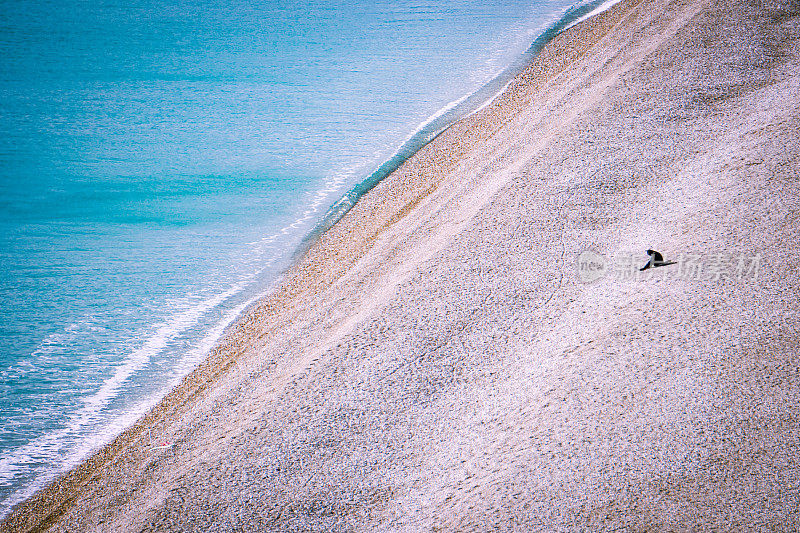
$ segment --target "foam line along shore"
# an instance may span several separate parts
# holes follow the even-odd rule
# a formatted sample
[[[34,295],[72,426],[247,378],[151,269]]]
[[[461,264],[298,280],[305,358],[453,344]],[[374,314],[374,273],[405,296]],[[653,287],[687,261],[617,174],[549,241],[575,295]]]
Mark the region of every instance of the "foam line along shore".
[[[156,407],[102,451],[18,507],[2,525],[9,530],[160,530],[551,531],[556,530],[797,529],[799,385],[796,380],[800,274],[787,260],[797,239],[800,110],[800,12],[792,2],[624,0],[554,36],[500,95],[439,133],[366,193],[292,265],[275,291],[246,311],[205,361]],[[670,266],[640,270],[650,249],[659,251]],[[604,267],[586,278],[579,260],[587,254]]]
[[[0,335],[7,340],[0,362],[0,394],[11,400],[0,406],[0,514],[113,439],[149,409],[200,362],[241,311],[270,291],[292,262],[293,252],[334,201],[391,157],[399,145],[473,93],[521,55],[538,34],[567,10],[571,0],[482,2],[346,2],[335,9],[329,2],[265,3],[248,10],[222,2],[157,9],[113,1],[90,5],[70,0],[55,9],[45,0],[32,0],[23,9],[12,6],[2,14],[9,30],[0,41],[0,100],[6,112],[0,126],[0,190],[5,201],[0,212],[0,265],[6,273],[0,284]]]

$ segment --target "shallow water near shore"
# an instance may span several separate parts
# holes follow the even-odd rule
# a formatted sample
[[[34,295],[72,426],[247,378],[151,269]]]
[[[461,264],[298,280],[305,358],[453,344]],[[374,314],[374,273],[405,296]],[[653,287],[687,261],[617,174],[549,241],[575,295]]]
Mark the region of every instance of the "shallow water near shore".
[[[152,5],[105,2],[94,4],[40,2],[11,3],[1,17],[0,204],[0,334],[4,340],[0,363],[0,514],[123,430],[199,362],[223,330],[252,301],[271,287],[306,234],[329,224],[363,192],[452,121],[482,105],[520,67],[530,46],[573,2],[299,3],[257,6],[229,4]],[[324,215],[348,191],[343,204]]]

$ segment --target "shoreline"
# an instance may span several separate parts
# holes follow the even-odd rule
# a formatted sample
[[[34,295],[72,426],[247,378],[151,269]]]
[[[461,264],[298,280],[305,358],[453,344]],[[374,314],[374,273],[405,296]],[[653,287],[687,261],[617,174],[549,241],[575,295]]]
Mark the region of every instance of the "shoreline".
[[[436,137],[456,122],[464,119],[488,106],[506,90],[516,76],[522,72],[543,46],[547,45],[555,36],[577,24],[610,8],[621,0],[584,0],[584,4],[577,4],[565,10],[558,19],[543,28],[542,32],[522,54],[493,78],[473,92],[445,106],[420,124],[388,159],[379,165],[377,169],[349,190],[329,208],[322,220],[308,231],[294,251],[290,253],[290,266],[297,262],[320,235],[338,221],[359,199]],[[254,305],[273,289],[267,289],[262,295],[250,300],[236,318],[225,326],[225,332]],[[279,285],[284,272],[280,272],[279,276],[271,285]],[[69,469],[75,468],[94,454],[93,452]],[[218,345],[225,336],[224,331],[213,344]],[[145,414],[158,405],[164,398],[159,398]],[[45,483],[43,488],[65,474],[59,474],[52,480]],[[0,523],[10,512],[10,508],[6,515],[0,514]]]
[[[330,207],[320,222],[313,227],[301,239],[295,250],[287,254],[291,258],[287,270],[296,263],[320,235],[338,221],[359,199],[441,133],[453,124],[482,109],[499,96],[542,46],[546,45],[555,35],[576,24],[576,19],[583,20],[590,9],[595,15],[609,8],[603,5],[616,3],[620,0],[584,0],[584,4],[577,4],[565,10],[559,18],[544,28],[541,34],[517,59],[478,89],[446,105],[425,120],[402,142],[397,150],[375,170],[354,186]],[[212,346],[219,344],[225,336],[227,330],[245,315],[247,311],[275,289],[269,287],[258,296],[249,300],[238,315],[223,328],[223,333],[218,336]],[[145,415],[165,398],[161,397],[141,416],[137,416],[134,422],[98,450],[87,455],[66,472],[45,483],[41,490],[81,464],[136,424]],[[278,286],[286,272],[279,270],[278,277],[270,283],[271,287]],[[24,501],[24,499],[7,510],[7,514],[0,513],[0,523],[8,515],[13,507]],[[492,87],[503,87],[492,94]],[[25,500],[33,496],[38,490],[30,494]],[[487,92],[492,95],[486,99]]]
[[[761,323],[790,298],[780,286],[797,287],[797,275],[775,265],[798,230],[791,223],[791,201],[765,208],[759,197],[795,198],[790,180],[769,181],[752,169],[764,144],[747,140],[761,130],[791,140],[792,107],[773,96],[772,87],[797,92],[795,61],[789,52],[770,63],[751,70],[716,73],[723,82],[690,69],[685,76],[700,88],[685,96],[673,76],[650,80],[673,68],[693,38],[684,28],[716,29],[726,7],[711,2],[624,1],[556,36],[492,104],[448,128],[371,190],[290,269],[279,289],[240,318],[203,363],[141,420],[74,470],[14,508],[2,524],[3,530],[144,529],[215,518],[209,488],[247,487],[248,473],[271,480],[256,499],[267,515],[259,519],[239,500],[219,505],[219,519],[286,528],[303,523],[330,524],[309,505],[317,502],[362,528],[407,529],[422,525],[459,529],[484,524],[572,525],[668,528],[670,524],[756,524],[746,513],[796,520],[777,491],[797,477],[791,420],[796,420],[797,392],[786,365],[794,342],[793,323],[777,339]],[[701,292],[684,282],[580,285],[567,272],[569,256],[594,243],[606,254],[643,247],[644,242],[670,255],[711,246],[762,253],[771,270],[752,285],[707,285]],[[735,483],[713,485],[714,469],[689,457],[708,449]],[[764,471],[783,461],[775,486],[736,461],[744,452]],[[736,388],[741,383],[783,402],[755,404]],[[760,508],[752,510],[741,477],[759,483]],[[736,52],[717,47],[694,61],[725,65],[716,55]],[[727,362],[732,331],[740,336],[738,365]],[[771,15],[786,47],[791,18]],[[786,450],[762,460],[757,453],[766,440]],[[769,22],[753,8],[745,13],[767,30]],[[795,168],[790,159],[771,170],[781,176]],[[518,493],[527,507],[500,503]],[[155,451],[145,436],[173,444]],[[763,213],[767,222],[753,221],[749,212]],[[378,475],[360,473],[365,460]],[[749,158],[739,163],[726,149]],[[765,377],[757,364],[772,365]]]
[[[491,105],[533,61],[542,49],[561,33],[592,17],[599,15],[618,4],[621,0],[589,0],[582,4],[577,4],[566,10],[559,19],[545,27],[523,54],[477,90],[448,104],[419,125],[390,157],[373,172],[349,190],[328,209],[322,220],[309,231],[294,254],[297,260],[313,244],[315,239],[334,225],[366,194],[384,179],[397,170],[410,158],[450,127]]]
[[[352,190],[357,193],[347,210],[334,216],[333,222],[328,222],[328,215],[305,237],[287,272],[282,275],[275,289],[268,295],[249,305],[226,329],[204,361],[143,416],[107,444],[77,465],[13,507],[0,521],[4,530],[7,522],[13,529],[19,521],[19,515],[28,514],[28,509],[41,507],[41,500],[64,500],[91,475],[127,447],[141,439],[146,430],[151,439],[154,424],[169,417],[176,409],[213,384],[214,380],[227,373],[236,359],[243,356],[240,338],[249,334],[242,332],[243,324],[254,320],[253,315],[273,312],[274,306],[268,303],[278,293],[284,290],[284,280],[307,261],[307,255],[317,247],[319,241],[348,215],[358,202],[404,166],[408,160],[413,158],[450,129],[495,106],[523,74],[528,71],[544,49],[557,39],[565,39],[562,35],[617,7],[621,3],[633,3],[637,5],[641,0],[600,0],[595,7],[592,2],[576,7],[575,11],[599,10],[605,4],[612,4],[583,20],[564,22],[568,12],[557,22],[548,27],[523,55],[521,59],[527,57],[526,65],[511,65],[475,93],[466,96],[463,100],[469,100],[499,79],[508,71],[518,69],[517,73],[505,81],[502,89],[477,108],[436,131],[434,135],[393,165],[394,156]],[[32,520],[44,526],[56,518],[59,510],[44,513],[41,519]],[[401,154],[407,145],[422,131],[417,132],[397,150]],[[352,195],[349,190],[329,211]],[[393,167],[389,172],[380,172],[387,164]],[[553,31],[558,25],[565,26]],[[429,187],[425,192],[433,191]],[[539,42],[544,37],[545,43]]]

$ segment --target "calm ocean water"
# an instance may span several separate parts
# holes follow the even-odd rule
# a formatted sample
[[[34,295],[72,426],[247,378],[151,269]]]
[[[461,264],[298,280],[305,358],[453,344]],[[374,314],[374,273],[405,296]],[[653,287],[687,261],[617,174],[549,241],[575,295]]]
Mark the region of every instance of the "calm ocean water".
[[[0,435],[0,514],[127,427],[199,362],[221,332],[247,304],[270,288],[300,243],[336,201],[371,175],[394,155],[410,153],[449,120],[469,111],[503,86],[502,70],[519,63],[532,42],[575,1],[487,0],[381,0],[252,2],[3,0],[0,12]],[[494,83],[471,100],[462,100],[494,79]]]

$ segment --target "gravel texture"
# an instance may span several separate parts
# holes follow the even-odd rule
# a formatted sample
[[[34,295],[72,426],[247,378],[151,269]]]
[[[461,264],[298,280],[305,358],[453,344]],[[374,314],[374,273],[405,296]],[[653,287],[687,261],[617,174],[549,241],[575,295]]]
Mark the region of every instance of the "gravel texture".
[[[495,103],[449,129],[368,194],[295,265],[276,292],[244,315],[209,359],[142,421],[83,465],[16,509],[1,528],[10,530],[97,531],[577,531],[800,530],[800,315],[797,243],[800,239],[800,4],[796,1],[626,0],[556,38]],[[575,257],[587,249],[605,257],[610,270],[592,283],[581,282]],[[652,247],[679,264],[640,272]],[[167,450],[153,447],[155,441],[173,443]],[[758,271],[747,270],[758,255]]]

